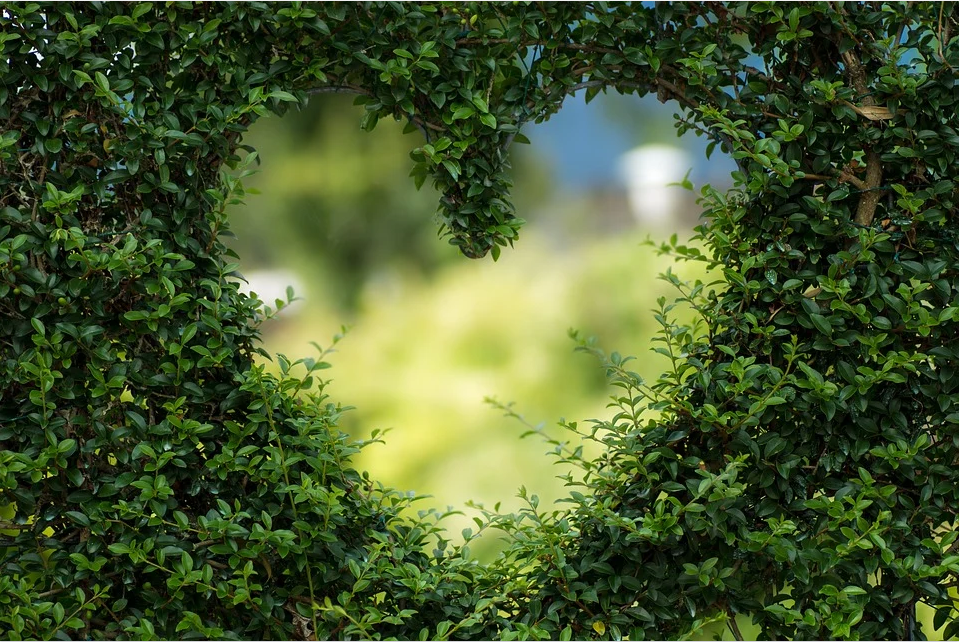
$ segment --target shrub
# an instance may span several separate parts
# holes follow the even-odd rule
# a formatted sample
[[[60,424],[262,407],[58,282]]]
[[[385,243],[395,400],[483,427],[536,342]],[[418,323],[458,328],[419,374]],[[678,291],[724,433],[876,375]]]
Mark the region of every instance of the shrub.
[[[9,638],[340,637],[685,637],[724,621],[741,638],[736,614],[747,614],[764,638],[917,638],[917,604],[929,604],[946,636],[955,634],[957,459],[959,436],[957,273],[955,71],[959,57],[953,7],[927,3],[829,4],[348,4],[2,4],[0,184],[0,502],[0,628]],[[327,90],[359,93],[370,130],[381,117],[404,118],[426,138],[413,153],[415,179],[439,188],[442,231],[468,257],[497,256],[522,227],[508,200],[507,152],[525,123],[548,118],[573,91],[610,89],[675,99],[684,110],[678,128],[709,136],[737,159],[736,186],[727,194],[703,191],[705,254],[673,241],[660,249],[723,269],[725,285],[674,284],[702,321],[680,326],[662,301],[660,344],[673,367],[655,383],[645,384],[616,353],[600,357],[616,390],[613,418],[567,429],[605,445],[595,462],[554,440],[559,456],[580,466],[568,510],[543,512],[534,497],[519,515],[486,514],[478,526],[503,530],[513,542],[501,558],[486,567],[470,562],[467,544],[452,547],[437,530],[435,514],[413,522],[396,516],[410,498],[377,486],[348,464],[356,447],[334,428],[341,408],[323,395],[323,356],[291,362],[280,355],[278,377],[254,365],[260,324],[270,311],[227,279],[238,267],[219,239],[228,231],[223,207],[242,196],[243,132],[253,120]]]

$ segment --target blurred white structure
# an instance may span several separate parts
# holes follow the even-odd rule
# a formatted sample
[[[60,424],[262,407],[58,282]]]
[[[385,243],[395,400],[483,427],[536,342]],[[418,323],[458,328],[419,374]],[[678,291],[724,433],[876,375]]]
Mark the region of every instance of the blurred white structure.
[[[689,154],[680,148],[661,144],[652,144],[639,147],[622,155],[619,162],[620,170],[626,182],[630,209],[637,222],[644,227],[673,229],[679,227],[677,218],[682,214],[681,210],[688,198],[688,193],[681,186],[668,184],[681,182],[692,164]]]
[[[276,299],[287,301],[286,288],[291,285],[297,298],[303,298],[305,293],[301,279],[291,270],[258,270],[245,274],[246,281],[239,281],[239,290],[247,294],[255,293],[261,301],[272,309],[276,310]],[[280,314],[285,316],[297,313],[291,309],[295,304],[281,310]]]

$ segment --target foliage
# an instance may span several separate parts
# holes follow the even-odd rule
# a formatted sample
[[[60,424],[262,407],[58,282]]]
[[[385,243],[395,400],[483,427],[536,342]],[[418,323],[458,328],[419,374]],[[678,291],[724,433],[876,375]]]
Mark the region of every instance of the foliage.
[[[430,493],[415,504],[417,509],[461,507],[470,500],[512,511],[523,504],[514,493],[523,484],[546,505],[567,494],[563,481],[556,477],[561,467],[551,458],[542,456],[543,446],[539,439],[517,440],[519,426],[483,403],[484,396],[521,401],[522,413],[531,418],[602,416],[609,396],[603,370],[591,367],[592,357],[569,350],[568,327],[587,328],[611,345],[648,344],[658,328],[652,314],[636,314],[653,306],[659,296],[672,296],[672,286],[664,281],[621,281],[622,274],[634,271],[657,273],[675,262],[669,257],[636,250],[644,235],[641,231],[581,243],[558,252],[540,225],[525,228],[521,251],[504,254],[498,262],[456,260],[429,279],[398,271],[368,285],[359,303],[357,317],[333,360],[333,381],[326,391],[333,397],[356,408],[342,416],[338,426],[351,435],[365,438],[373,428],[391,429],[384,437],[388,445],[365,448],[353,460],[353,464],[388,486]],[[310,354],[310,340],[333,332],[342,318],[326,301],[309,295],[296,315],[264,326],[264,346],[286,354]],[[501,547],[494,532],[470,544],[475,556],[484,561]],[[644,377],[654,379],[668,362],[662,355],[650,354],[635,368]],[[471,510],[443,522],[453,534],[473,525]],[[700,264],[680,266],[684,278],[706,278]],[[271,170],[267,161],[262,176],[269,183]],[[586,451],[593,455],[599,447],[591,445]]]
[[[957,290],[955,75],[959,54],[953,7],[920,2],[897,4],[421,4],[3,4],[0,184],[0,490],[4,501],[0,622],[10,637],[340,637],[455,638],[688,637],[724,620],[739,638],[735,614],[747,614],[766,638],[915,638],[917,603],[931,605],[946,636],[955,635],[957,460],[959,425]],[[325,360],[281,361],[279,378],[251,365],[265,309],[225,279],[236,267],[222,243],[225,204],[240,196],[241,135],[253,120],[324,90],[359,93],[369,129],[383,116],[405,119],[427,137],[413,153],[417,181],[434,180],[444,233],[467,256],[497,255],[523,224],[509,205],[506,153],[524,123],[548,118],[572,91],[610,88],[675,100],[686,109],[678,129],[703,133],[732,152],[740,167],[731,193],[703,192],[705,254],[673,242],[662,250],[722,268],[727,287],[675,283],[702,321],[681,326],[663,300],[660,344],[673,367],[654,384],[645,384],[616,353],[601,358],[617,391],[612,419],[567,428],[605,445],[596,461],[555,441],[559,457],[580,467],[585,478],[566,511],[543,512],[533,496],[524,512],[480,518],[480,529],[500,529],[512,539],[509,550],[487,567],[472,563],[467,549],[441,539],[433,514],[413,523],[396,516],[408,498],[379,488],[348,466],[354,447],[334,427],[341,408],[312,388]],[[440,536],[432,556],[421,547]]]
[[[228,243],[242,258],[242,271],[283,263],[325,285],[325,306],[342,301],[347,309],[355,304],[361,285],[389,265],[400,263],[427,272],[458,257],[455,248],[438,244],[422,218],[438,199],[431,189],[416,190],[407,177],[410,161],[407,154],[412,136],[404,136],[400,124],[386,123],[372,137],[355,125],[363,109],[353,106],[348,96],[333,95],[313,98],[308,107],[279,119],[260,120],[244,137],[244,142],[257,150],[257,161],[264,160],[267,169],[243,180],[247,192],[260,192],[245,204],[226,208],[235,238]],[[323,252],[316,252],[316,242],[323,242]],[[315,297],[317,287],[305,294]]]
[[[435,231],[423,215],[435,205],[438,195],[428,187],[418,190],[408,176],[412,162],[407,153],[420,132],[403,135],[403,124],[392,122],[379,123],[374,137],[356,126],[364,110],[344,94],[314,96],[305,107],[280,119],[261,119],[244,134],[244,143],[256,149],[262,170],[242,180],[247,193],[256,193],[246,204],[228,207],[226,211],[234,237],[227,244],[242,257],[241,271],[283,265],[308,278],[310,289],[296,294],[323,298],[325,311],[337,313],[339,319],[354,312],[363,284],[398,268],[431,276],[444,267],[460,263],[456,248],[436,242]],[[540,202],[546,192],[542,173],[529,146],[514,146],[511,151],[511,175],[523,188],[514,194],[514,206],[525,209],[534,202]],[[317,241],[323,244],[323,252],[316,252]]]

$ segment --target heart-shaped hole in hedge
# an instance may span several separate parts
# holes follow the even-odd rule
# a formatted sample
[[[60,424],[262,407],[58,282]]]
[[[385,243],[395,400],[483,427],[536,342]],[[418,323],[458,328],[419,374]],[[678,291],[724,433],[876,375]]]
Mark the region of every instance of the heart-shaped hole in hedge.
[[[438,197],[428,186],[418,191],[408,178],[410,161],[404,151],[424,141],[417,130],[404,136],[401,123],[381,122],[371,135],[355,126],[364,112],[345,96],[317,96],[301,111],[256,122],[244,138],[262,161],[243,184],[257,193],[227,212],[247,286],[266,302],[282,299],[289,284],[301,299],[263,327],[266,351],[296,356],[314,354],[309,342],[332,335],[344,321],[349,325],[348,338],[333,361],[331,395],[354,407],[338,424],[355,438],[367,438],[372,430],[389,428],[386,447],[366,448],[352,461],[383,484],[429,496],[416,502],[415,509],[461,507],[472,501],[513,511],[522,507],[515,490],[524,486],[547,506],[568,493],[561,475],[574,471],[554,463],[541,439],[518,439],[527,427],[482,403],[485,397],[518,401],[524,415],[541,419],[603,416],[610,392],[596,360],[573,353],[568,327],[601,331],[605,344],[646,347],[657,330],[653,315],[635,315],[635,311],[654,307],[659,296],[673,297],[674,287],[660,280],[636,281],[624,289],[621,275],[634,271],[657,275],[670,268],[689,278],[706,278],[705,271],[678,267],[671,258],[638,251],[653,222],[637,227],[625,189],[608,187],[598,196],[557,189],[556,179],[543,176],[542,142],[580,154],[580,128],[606,136],[605,183],[616,181],[623,134],[648,136],[673,122],[671,109],[651,97],[638,101],[599,97],[593,105],[569,105],[548,123],[529,128],[534,145],[518,147],[513,163],[517,207],[531,214],[521,251],[504,255],[497,263],[461,261],[454,249],[437,242],[426,216]],[[678,185],[695,161],[683,154],[677,167],[634,181],[647,195],[658,190],[671,200],[676,230],[695,207],[695,195]],[[651,122],[640,128],[602,121],[614,109],[631,109]],[[498,535],[488,533],[472,544],[475,554],[486,560],[496,550]],[[674,147],[646,147],[634,160],[672,161]],[[640,372],[653,381],[669,361],[650,353]],[[455,541],[463,528],[475,526],[466,512],[445,522]],[[589,171],[597,183],[597,170],[578,165],[575,171]],[[720,172],[716,154],[709,173]],[[694,180],[708,168],[695,165]],[[592,228],[582,229],[589,211]],[[663,209],[662,195],[651,202]]]
[[[955,636],[956,446],[956,207],[955,10],[931,4],[416,4],[6,4],[0,10],[0,123],[0,494],[0,625],[15,638],[456,638],[691,637],[728,631],[742,640],[740,616],[749,615],[763,638],[916,638],[922,624]],[[576,89],[592,95],[607,88],[656,95],[685,107],[680,129],[693,129],[732,151],[739,168],[734,190],[703,192],[705,251],[669,242],[660,249],[722,268],[726,286],[676,285],[701,322],[678,323],[667,300],[657,312],[670,368],[656,383],[643,381],[620,354],[601,355],[609,380],[622,392],[594,433],[605,449],[597,460],[558,448],[563,459],[583,469],[588,485],[571,488],[567,512],[530,504],[516,514],[485,513],[478,526],[510,535],[509,551],[489,565],[476,565],[465,548],[440,542],[432,552],[421,547],[436,536],[431,515],[415,521],[397,515],[409,498],[381,489],[349,466],[356,447],[336,428],[342,409],[320,392],[297,396],[325,366],[324,356],[268,374],[255,363],[262,312],[230,279],[238,264],[223,243],[227,206],[240,195],[241,134],[258,116],[284,112],[312,92],[348,91],[360,94],[370,128],[382,116],[406,118],[429,142],[413,151],[415,181],[433,181],[440,193],[441,231],[466,257],[497,257],[517,239],[523,224],[510,202],[506,155],[525,124],[543,121]]]

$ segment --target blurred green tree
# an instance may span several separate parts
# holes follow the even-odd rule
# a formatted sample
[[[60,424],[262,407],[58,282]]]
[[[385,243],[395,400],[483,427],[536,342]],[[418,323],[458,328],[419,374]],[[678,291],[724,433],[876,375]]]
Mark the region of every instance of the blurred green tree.
[[[439,194],[428,184],[417,190],[408,176],[413,165],[408,150],[423,139],[419,131],[409,132],[404,124],[388,119],[377,123],[376,136],[370,136],[359,126],[363,111],[350,96],[330,94],[315,96],[304,109],[292,111],[282,119],[261,119],[243,140],[270,170],[257,172],[243,181],[249,195],[244,206],[235,205],[228,209],[235,238],[229,243],[242,258],[244,271],[280,266],[301,273],[317,296],[349,316],[354,310],[363,287],[374,275],[394,271],[426,276],[456,257],[456,249],[436,241],[435,225],[429,224]],[[530,148],[516,146],[514,171],[524,187],[518,191],[518,205],[533,210],[536,203],[548,200],[550,189],[548,169]]]
[[[246,140],[271,167],[269,174],[259,173],[246,180],[246,185],[261,194],[248,199],[246,207],[231,210],[232,228],[237,238],[231,243],[250,268],[285,265],[327,284],[324,294],[350,308],[362,285],[372,273],[399,263],[427,272],[456,253],[424,233],[437,197],[432,188],[415,189],[407,177],[411,163],[407,155],[410,143],[404,139],[398,124],[383,122],[376,137],[369,136],[359,128],[357,111],[349,96],[316,96],[306,108],[290,113],[282,120],[266,119],[253,128]]]

